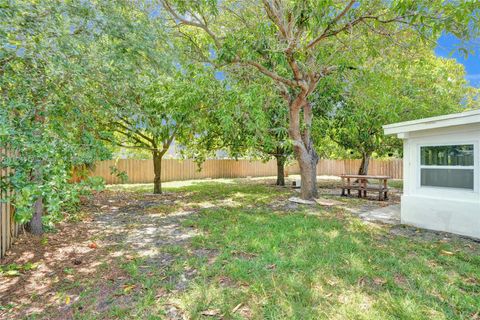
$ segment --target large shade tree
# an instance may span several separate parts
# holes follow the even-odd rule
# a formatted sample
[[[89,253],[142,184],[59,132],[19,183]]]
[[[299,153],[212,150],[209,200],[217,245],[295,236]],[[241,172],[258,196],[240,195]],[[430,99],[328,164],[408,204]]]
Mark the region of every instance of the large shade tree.
[[[161,0],[162,8],[169,13],[180,34],[188,34],[193,41],[192,47],[204,58],[209,58],[215,51],[214,64],[219,65],[232,63],[254,69],[273,80],[289,106],[289,134],[301,172],[302,181],[301,198],[310,199],[317,195],[316,182],[316,166],[318,158],[311,135],[313,112],[309,99],[323,79],[336,72],[350,67],[352,53],[358,50],[364,51],[377,44],[370,35],[381,35],[391,37],[403,31],[414,30],[426,38],[435,39],[443,29],[465,39],[470,33],[479,31],[476,25],[479,2],[461,1],[446,2],[441,0],[409,1],[324,1],[320,2],[308,1],[267,0],[257,1],[209,1],[205,0],[189,1]],[[359,47],[353,47],[351,39],[364,39]],[[198,30],[204,31],[199,35]]]

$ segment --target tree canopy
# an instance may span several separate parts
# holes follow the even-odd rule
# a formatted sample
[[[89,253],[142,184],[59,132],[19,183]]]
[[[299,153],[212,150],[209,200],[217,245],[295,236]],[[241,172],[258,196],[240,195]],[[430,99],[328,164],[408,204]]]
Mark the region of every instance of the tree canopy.
[[[73,5],[49,3],[7,2],[1,9],[2,22],[0,32],[0,95],[1,147],[12,150],[12,156],[2,158],[2,166],[8,166],[14,170],[9,182],[17,192],[15,193],[16,219],[22,222],[28,222],[34,217],[35,223],[31,227],[33,232],[41,233],[42,215],[43,210],[49,212],[48,216],[43,217],[43,224],[58,220],[61,208],[78,202],[78,197],[81,185],[69,184],[72,166],[92,163],[100,159],[108,157],[108,152],[94,137],[90,129],[94,126],[87,110],[90,105],[83,91],[85,73],[81,65],[82,55],[80,50],[91,35],[87,32],[76,32],[71,29],[71,25],[84,26],[85,21],[80,17],[72,14],[78,7]]]
[[[468,88],[463,67],[451,60],[437,57],[432,53],[432,49],[427,46],[416,44],[408,49],[398,50],[390,50],[368,60],[360,69],[350,72],[340,79],[341,83],[336,85],[341,87],[341,91],[336,97],[332,97],[335,101],[329,101],[334,107],[327,116],[318,118],[318,126],[326,130],[329,138],[345,149],[353,152],[354,156],[362,158],[363,162],[359,170],[359,174],[367,174],[369,160],[373,153],[380,157],[389,154],[401,154],[401,145],[396,138],[384,136],[382,126],[391,123],[444,114],[459,112],[468,107],[465,99],[468,95]],[[337,92],[330,89],[330,93]]]

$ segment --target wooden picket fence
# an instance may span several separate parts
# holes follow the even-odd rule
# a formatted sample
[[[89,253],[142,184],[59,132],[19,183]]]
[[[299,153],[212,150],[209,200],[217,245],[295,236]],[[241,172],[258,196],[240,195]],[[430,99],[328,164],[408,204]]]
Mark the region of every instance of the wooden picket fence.
[[[221,159],[223,160],[208,160],[203,163],[200,170],[195,162],[191,160],[165,159],[162,162],[162,182],[172,181],[189,180],[211,178],[230,178],[275,176],[277,168],[274,160],[266,162],[258,161]],[[110,160],[98,162],[92,171],[91,176],[103,177],[107,184],[118,184],[123,182],[118,175],[112,173],[112,167],[116,168],[116,172],[124,172],[128,177],[127,183],[151,183],[153,179],[153,162],[150,160],[120,159],[122,160]],[[321,159],[317,166],[317,175],[324,175],[335,176],[343,174],[353,174],[357,172],[362,160],[333,160]],[[402,179],[402,171],[403,169],[402,160],[398,159],[392,160],[371,160],[369,168],[369,174],[374,175],[388,175],[395,179]],[[290,175],[295,174],[299,174],[299,168],[297,163],[287,166],[286,173]]]
[[[202,164],[201,171],[195,162],[191,160],[164,159],[162,163],[162,175],[163,181],[172,181],[214,178],[230,178],[253,177],[275,176],[277,168],[275,160],[264,162],[260,161],[238,160],[208,160]],[[108,160],[97,163],[91,172],[91,176],[98,176],[104,178],[107,184],[117,184],[122,182],[118,175],[112,173],[112,167],[117,168],[116,172],[125,172],[128,177],[127,183],[151,183],[153,179],[153,164],[151,160],[121,159],[123,160]],[[9,190],[0,192],[0,258],[4,256],[5,252],[9,249],[20,230],[20,225],[14,221],[14,208],[8,200],[13,192]],[[360,165],[361,160],[333,160],[321,159],[317,166],[317,174],[333,176],[344,174],[352,174],[357,172]],[[402,160],[372,160],[369,167],[369,174],[376,175],[388,175],[395,179],[402,179]],[[286,167],[286,175],[299,174],[299,166],[295,163]],[[3,167],[0,170],[0,178],[5,179],[11,174],[11,169]],[[0,149],[0,158],[10,154]]]
[[[337,176],[343,174],[357,174],[361,164],[361,160],[357,159],[335,160],[321,159],[317,166],[317,174],[320,175]],[[402,159],[391,159],[389,160],[370,160],[368,174],[371,175],[383,175],[392,177],[394,179],[403,179],[403,163]]]
[[[15,222],[14,217],[14,209],[9,200],[9,199],[12,194],[12,190],[1,190],[0,193],[0,258],[4,258],[3,257],[12,244],[16,236],[18,235],[20,227],[18,223]],[[7,179],[12,172],[10,168],[2,167],[0,169],[0,179]],[[0,158],[12,155],[7,151],[0,149]]]

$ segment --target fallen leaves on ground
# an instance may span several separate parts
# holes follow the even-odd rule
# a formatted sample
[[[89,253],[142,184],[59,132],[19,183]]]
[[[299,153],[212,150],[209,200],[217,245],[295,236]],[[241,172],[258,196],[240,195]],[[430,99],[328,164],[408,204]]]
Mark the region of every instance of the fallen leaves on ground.
[[[219,316],[220,314],[220,310],[218,309],[212,309],[210,310],[206,310],[201,312],[201,315],[208,316]]]
[[[136,285],[134,284],[126,284],[128,285],[124,285],[123,288],[123,292],[126,294],[130,293],[132,290],[136,288]]]
[[[453,252],[445,250],[441,250],[441,254],[444,255],[449,256],[453,256],[454,254]]]
[[[92,249],[97,249],[98,247],[98,245],[94,242],[91,243],[87,246]]]

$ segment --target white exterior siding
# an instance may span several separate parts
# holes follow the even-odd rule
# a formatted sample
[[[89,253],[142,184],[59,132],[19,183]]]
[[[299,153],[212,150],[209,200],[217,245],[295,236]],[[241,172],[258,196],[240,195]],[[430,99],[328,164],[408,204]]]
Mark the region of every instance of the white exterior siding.
[[[398,124],[390,126],[386,126],[385,131],[391,134],[396,134],[404,140],[404,188],[401,203],[401,223],[428,229],[455,233],[473,237],[480,238],[480,122],[473,121],[469,123],[460,124],[458,115],[455,115],[455,124],[451,126],[451,119],[432,122],[431,120],[422,127],[422,122],[406,123],[404,127]],[[473,170],[473,190],[469,189],[421,186],[421,155],[420,147],[425,146],[445,146],[447,145],[473,145],[474,151],[473,166],[468,166],[468,170]],[[450,121],[449,126],[442,127],[442,121]]]
[[[480,238],[480,223],[479,218],[480,210],[480,206],[479,202],[450,199],[443,199],[435,197],[408,195],[402,196],[401,211],[401,223],[422,228],[448,232],[479,238]]]

